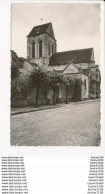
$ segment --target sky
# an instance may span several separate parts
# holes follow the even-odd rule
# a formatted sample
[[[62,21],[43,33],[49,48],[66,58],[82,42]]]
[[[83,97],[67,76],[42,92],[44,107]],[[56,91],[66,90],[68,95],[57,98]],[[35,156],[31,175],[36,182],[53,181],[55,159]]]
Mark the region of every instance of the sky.
[[[54,32],[56,40],[57,40],[57,52],[72,50],[88,48],[94,48],[94,51],[96,64],[100,65],[100,4],[98,3],[14,3],[12,4],[11,21],[11,30],[12,36],[11,40],[12,44],[11,46],[13,50],[17,53],[19,57],[27,57],[27,36],[34,26],[40,25],[45,23],[52,22]],[[41,21],[41,18],[43,18],[43,21]]]

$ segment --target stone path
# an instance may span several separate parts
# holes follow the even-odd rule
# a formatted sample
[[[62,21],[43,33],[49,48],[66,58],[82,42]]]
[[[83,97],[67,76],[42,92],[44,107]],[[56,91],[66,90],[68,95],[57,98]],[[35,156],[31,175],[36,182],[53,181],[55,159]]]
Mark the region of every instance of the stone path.
[[[79,104],[73,104],[65,105],[59,108],[45,110],[41,110],[36,112],[25,113],[11,116],[11,145],[26,146],[98,146],[100,143],[100,102],[98,101],[94,102]]]

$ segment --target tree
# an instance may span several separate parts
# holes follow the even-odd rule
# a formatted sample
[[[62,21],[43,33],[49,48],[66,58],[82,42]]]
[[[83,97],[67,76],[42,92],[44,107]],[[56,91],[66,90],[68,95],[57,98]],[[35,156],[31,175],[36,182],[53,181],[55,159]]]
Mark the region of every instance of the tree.
[[[20,73],[20,71],[18,65],[16,63],[12,62],[11,69],[11,80],[16,79],[19,77]]]
[[[18,58],[17,54],[12,50],[11,51],[11,80],[16,79],[19,77],[20,71],[18,70],[20,70]]]
[[[36,108],[38,105],[39,93],[39,89],[45,84],[47,84],[47,78],[48,80],[47,75],[47,73],[44,69],[40,68],[36,69],[38,68],[34,68],[31,73],[30,76],[30,86],[33,87],[31,88],[36,87]]]
[[[20,100],[26,98],[26,97],[28,94],[28,76],[26,71],[21,69],[22,68],[22,64],[19,60],[19,58],[16,52],[12,50],[11,51],[11,98],[16,100]]]
[[[23,68],[23,64],[21,63],[23,63],[22,59],[24,59],[20,57],[20,59],[18,56],[16,52],[12,50],[11,51],[11,78],[12,80],[18,78],[20,74],[20,69]]]
[[[17,86],[18,80],[20,73],[19,65],[18,61],[18,57],[16,53],[12,50],[11,51],[11,99],[17,98],[19,96],[19,92]]]
[[[28,72],[25,70],[21,70],[18,78],[17,79],[13,79],[11,82],[11,98],[15,100],[21,100],[26,99],[27,95],[28,97],[29,85],[29,72]]]
[[[45,94],[46,106],[47,104],[47,98],[48,88],[50,85],[50,78],[48,74],[48,72],[46,72],[46,76],[43,83],[45,88]]]

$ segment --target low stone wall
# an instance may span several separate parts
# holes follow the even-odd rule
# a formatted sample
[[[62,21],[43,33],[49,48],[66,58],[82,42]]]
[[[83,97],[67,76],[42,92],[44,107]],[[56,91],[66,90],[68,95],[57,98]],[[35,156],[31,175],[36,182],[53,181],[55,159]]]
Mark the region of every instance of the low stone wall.
[[[66,98],[58,98],[57,101],[57,103],[65,103],[66,102]],[[72,98],[67,98],[67,102],[72,102],[73,101]]]
[[[25,100],[15,101],[17,100],[11,102],[11,106],[12,108],[25,107],[28,105],[27,100]]]

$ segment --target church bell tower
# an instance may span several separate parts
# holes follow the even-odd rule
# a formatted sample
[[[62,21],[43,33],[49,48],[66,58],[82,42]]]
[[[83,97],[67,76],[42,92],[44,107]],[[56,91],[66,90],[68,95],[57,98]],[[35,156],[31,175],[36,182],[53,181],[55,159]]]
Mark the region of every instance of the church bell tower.
[[[45,24],[33,27],[33,28],[29,34],[28,33],[27,40],[27,59],[31,62],[38,64],[40,66],[47,66],[49,64],[49,60],[50,56],[54,53],[56,53],[56,41],[53,29],[51,23],[46,23],[48,24]]]

